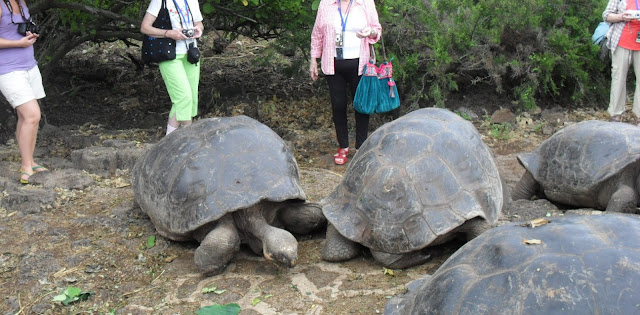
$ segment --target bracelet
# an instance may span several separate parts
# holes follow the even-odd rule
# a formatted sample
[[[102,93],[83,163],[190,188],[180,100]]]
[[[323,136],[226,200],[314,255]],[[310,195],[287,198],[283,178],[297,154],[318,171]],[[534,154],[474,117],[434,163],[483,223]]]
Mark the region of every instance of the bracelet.
[[[164,34],[164,37],[167,38],[167,32],[170,30],[166,30]]]

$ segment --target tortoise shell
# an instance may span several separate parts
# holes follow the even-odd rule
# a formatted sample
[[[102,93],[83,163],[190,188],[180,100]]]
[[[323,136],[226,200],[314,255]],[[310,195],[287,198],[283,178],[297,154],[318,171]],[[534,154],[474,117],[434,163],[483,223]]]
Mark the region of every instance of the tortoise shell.
[[[579,314],[637,314],[640,309],[640,250],[640,217],[627,214],[612,213],[597,215],[570,215],[552,218],[550,223],[533,228],[518,224],[510,224],[489,230],[466,244],[457,251],[431,276],[426,276],[409,284],[409,292],[389,301],[385,308],[385,314]],[[539,245],[525,245],[524,240],[539,241]]]
[[[446,109],[428,108],[414,111],[394,121],[384,125],[370,135],[360,148],[350,164],[342,181],[330,195],[323,200],[323,212],[327,218],[344,237],[373,249],[390,253],[406,253],[426,247],[437,238],[446,234],[470,219],[480,217],[495,224],[501,212],[503,201],[502,183],[490,150],[483,142],[480,135],[471,123]]]
[[[517,156],[520,162],[532,175],[542,187],[546,196],[551,200],[566,201],[570,198],[577,199],[593,199],[597,194],[600,184],[619,173],[628,166],[640,160],[640,128],[624,123],[615,123],[593,120],[580,122],[562,129],[542,143],[531,152]]]
[[[143,211],[149,215],[157,230],[166,237],[176,240],[191,240],[191,232],[236,210],[249,207],[263,201],[305,200],[306,196],[300,185],[297,162],[285,142],[271,129],[255,120],[245,116],[202,119],[165,137],[144,154],[135,164],[132,174],[135,197]]]

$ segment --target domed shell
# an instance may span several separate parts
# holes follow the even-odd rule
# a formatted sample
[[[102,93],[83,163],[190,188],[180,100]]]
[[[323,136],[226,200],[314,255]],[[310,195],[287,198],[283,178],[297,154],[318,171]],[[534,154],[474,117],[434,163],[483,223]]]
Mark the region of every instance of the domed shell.
[[[264,200],[278,202],[292,199],[305,200],[306,197],[299,183],[298,164],[285,142],[271,129],[255,120],[245,116],[202,119],[184,128],[170,134],[157,143],[136,162],[132,174],[135,197],[143,211],[148,214],[158,231],[166,237],[176,240],[191,240],[191,232],[206,224],[214,221],[228,213],[254,205]]]
[[[503,203],[503,194],[501,180],[490,150],[482,141],[480,135],[471,123],[444,109],[428,108],[414,111],[379,128],[363,143],[348,168],[342,181],[334,191],[323,200],[323,212],[327,218],[344,237],[373,249],[390,253],[405,253],[424,248],[437,238],[446,234],[470,219],[480,217],[494,224],[500,215]]]
[[[604,181],[617,174],[628,165],[635,163],[640,159],[640,128],[627,124],[590,120],[565,127],[546,140],[531,152],[518,156],[520,162],[544,188],[545,194],[550,197],[558,193],[559,200],[567,199],[565,194],[569,192],[574,195],[590,195],[597,191],[597,186]]]
[[[550,223],[532,228],[518,224],[511,224],[492,229],[467,243],[452,255],[434,274],[409,285],[409,293],[390,300],[385,307],[385,314],[517,314],[638,314],[640,298],[640,234],[640,217],[633,215],[612,213],[597,215],[570,215],[550,219]],[[525,245],[523,240],[539,240],[539,245]]]

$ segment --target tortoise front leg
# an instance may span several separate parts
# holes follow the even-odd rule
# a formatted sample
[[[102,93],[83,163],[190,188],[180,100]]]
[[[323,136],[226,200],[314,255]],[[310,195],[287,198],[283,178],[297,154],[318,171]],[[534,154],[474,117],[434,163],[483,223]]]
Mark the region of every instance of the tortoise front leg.
[[[200,246],[196,250],[194,256],[195,265],[206,275],[215,275],[221,273],[239,250],[241,241],[231,215],[226,215],[217,221],[214,227],[206,227],[196,232],[193,236],[200,242]]]
[[[356,257],[359,253],[360,244],[352,241],[342,236],[332,224],[327,225],[326,240],[322,252],[322,259],[331,262],[336,262],[348,260]]]
[[[531,172],[526,171],[522,176],[520,180],[515,187],[511,195],[513,200],[517,200],[524,199],[528,200],[535,195],[540,189],[540,185],[534,178]]]
[[[637,194],[632,188],[627,185],[620,185],[616,191],[612,194],[606,207],[606,211],[609,212],[635,213],[637,210],[636,203],[637,205]]]

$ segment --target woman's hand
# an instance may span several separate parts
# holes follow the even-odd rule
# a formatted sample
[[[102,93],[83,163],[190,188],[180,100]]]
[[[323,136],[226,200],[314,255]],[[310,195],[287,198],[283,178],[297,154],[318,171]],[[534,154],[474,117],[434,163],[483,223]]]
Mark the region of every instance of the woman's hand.
[[[626,13],[626,12],[619,15],[620,17],[620,21],[617,22],[627,22],[635,20],[639,20],[638,19],[634,17],[629,13]]]
[[[178,30],[170,30],[166,31],[164,37],[166,38],[170,38],[176,40],[186,40],[191,38],[189,37],[188,37],[182,33],[182,29]]]
[[[194,27],[195,31],[195,33],[193,37],[195,39],[200,38],[203,34],[204,28],[204,24],[203,26],[202,22],[197,22]]]
[[[37,37],[40,35],[32,33],[28,31],[25,36],[18,40],[19,44],[18,46],[21,47],[25,47],[25,48],[33,45],[36,41]]]
[[[318,79],[318,69],[317,60],[314,58],[312,58],[310,64],[310,69],[309,67],[310,75],[312,80],[315,81]]]
[[[363,38],[370,37],[376,35],[376,32],[370,27],[365,27],[365,28],[361,30],[362,31],[356,33],[356,36],[359,38]]]

